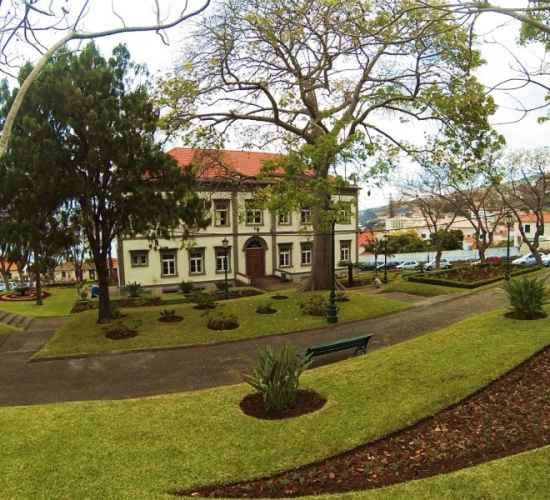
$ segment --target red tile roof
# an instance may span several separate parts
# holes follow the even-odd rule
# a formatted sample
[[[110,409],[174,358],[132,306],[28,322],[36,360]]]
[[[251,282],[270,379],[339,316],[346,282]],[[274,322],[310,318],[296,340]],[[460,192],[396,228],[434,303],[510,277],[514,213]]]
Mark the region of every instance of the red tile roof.
[[[235,176],[255,177],[259,175],[265,162],[269,160],[275,160],[283,156],[279,154],[247,151],[225,150],[205,150],[190,148],[175,147],[168,152],[178,163],[182,167],[187,167],[193,164],[199,168],[198,176],[202,178],[209,178]]]
[[[369,253],[364,250],[363,246],[371,241],[374,241],[376,238],[374,232],[371,230],[366,230],[361,232],[360,232],[358,236],[358,241],[359,249],[360,253],[365,255]]]
[[[530,212],[525,212],[527,213],[522,213],[520,216],[522,222],[526,223],[527,222],[536,222],[536,216],[534,213]],[[548,222],[550,223],[550,212],[545,212],[544,211],[543,216],[545,223]]]
[[[15,263],[7,262],[1,259],[0,260],[0,267],[2,267],[6,266],[8,272],[17,271],[17,267]]]

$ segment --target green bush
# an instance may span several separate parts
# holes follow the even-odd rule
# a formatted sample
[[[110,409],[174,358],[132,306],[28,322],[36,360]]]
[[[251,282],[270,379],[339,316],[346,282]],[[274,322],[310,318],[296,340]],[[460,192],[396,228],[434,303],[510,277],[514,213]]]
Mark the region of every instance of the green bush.
[[[257,305],[256,312],[259,314],[273,314],[277,312],[277,311],[272,305],[270,302],[263,302]]]
[[[256,365],[251,372],[244,377],[246,382],[262,395],[266,411],[280,411],[292,406],[295,402],[299,386],[299,378],[309,364],[309,360],[297,353],[294,347],[285,345],[280,350],[274,351],[270,347],[261,352]]]
[[[328,300],[325,295],[311,295],[299,303],[301,311],[305,314],[316,316],[323,316],[326,314],[328,305]]]
[[[130,283],[126,285],[125,290],[131,298],[136,298],[141,296],[144,290],[141,284],[137,282],[133,282],[135,283]]]
[[[181,293],[186,294],[192,293],[193,291],[193,286],[194,286],[192,282],[184,281],[182,281],[179,285],[179,289]]]
[[[105,336],[113,340],[121,340],[134,337],[138,334],[138,330],[142,324],[141,320],[134,320],[126,321],[120,320],[114,322],[103,328]]]
[[[229,330],[238,328],[240,325],[238,318],[235,315],[222,312],[218,312],[210,315],[208,320],[207,327],[212,330]]]
[[[336,292],[335,301],[338,302],[346,302],[350,300],[348,296],[347,296],[345,292],[339,291],[340,292]]]
[[[203,292],[198,292],[193,294],[191,301],[196,304],[195,307],[197,309],[212,309],[216,307],[215,299],[210,294]]]
[[[546,315],[542,307],[548,302],[548,293],[545,287],[545,279],[539,279],[535,278],[531,279],[525,278],[511,280],[505,283],[504,288],[507,294],[512,310],[512,315],[514,318],[527,320],[540,318]]]

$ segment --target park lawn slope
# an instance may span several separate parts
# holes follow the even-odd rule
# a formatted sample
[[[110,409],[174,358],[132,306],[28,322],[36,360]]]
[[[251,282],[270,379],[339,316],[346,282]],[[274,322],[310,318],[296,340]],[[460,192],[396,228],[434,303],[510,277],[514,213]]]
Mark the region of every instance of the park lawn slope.
[[[241,323],[238,329],[223,331],[214,331],[207,328],[208,317],[203,310],[197,310],[190,304],[166,307],[129,308],[124,310],[125,321],[137,320],[141,322],[137,336],[123,341],[110,340],[105,336],[104,326],[96,324],[97,311],[89,311],[76,315],[57,332],[44,348],[35,355],[35,359],[69,355],[78,355],[152,348],[166,348],[178,346],[205,344],[238,340],[275,334],[282,334],[297,331],[328,326],[325,318],[306,315],[301,312],[298,301],[308,294],[285,293],[290,297],[286,300],[271,300],[272,305],[279,311],[275,314],[269,315],[255,313],[258,304],[267,302],[265,296],[236,299],[220,302],[214,312],[221,311],[236,315]],[[391,299],[358,291],[346,293],[350,301],[338,303],[340,322],[372,318],[408,309],[410,305]],[[160,312],[165,308],[172,310],[185,318],[180,323],[162,323],[158,321]]]
[[[19,330],[13,327],[7,325],[1,324],[0,325],[0,337],[9,335],[18,331],[20,331]]]
[[[46,317],[65,316],[69,314],[77,298],[75,288],[67,287],[53,287],[44,289],[52,295],[43,300],[43,306],[38,306],[34,301],[16,302],[0,301],[0,310],[6,311],[14,314],[37,317]]]
[[[126,499],[168,498],[164,493],[173,488],[188,488],[201,484],[257,478],[321,459],[373,440],[411,424],[460,400],[514,367],[550,343],[550,319],[523,322],[504,318],[501,310],[473,317],[439,331],[356,358],[305,372],[302,385],[316,389],[328,399],[327,405],[317,413],[281,421],[262,421],[243,415],[238,403],[250,388],[240,385],[187,393],[131,400],[69,403],[38,406],[0,408],[0,426],[3,430],[2,453],[0,457],[0,490],[7,499],[46,498],[79,498]]]
[[[398,279],[383,288],[382,293],[398,292],[421,296],[430,297],[450,294],[465,293],[467,290],[451,287],[421,283],[410,282],[402,279]]]

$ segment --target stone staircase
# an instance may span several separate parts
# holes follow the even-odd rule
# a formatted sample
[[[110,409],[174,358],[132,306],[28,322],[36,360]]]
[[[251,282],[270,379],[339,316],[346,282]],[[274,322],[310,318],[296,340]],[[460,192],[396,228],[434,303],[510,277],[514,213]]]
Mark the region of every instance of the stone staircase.
[[[32,322],[34,318],[15,314],[4,311],[0,311],[0,322],[7,325],[24,330],[28,328]]]

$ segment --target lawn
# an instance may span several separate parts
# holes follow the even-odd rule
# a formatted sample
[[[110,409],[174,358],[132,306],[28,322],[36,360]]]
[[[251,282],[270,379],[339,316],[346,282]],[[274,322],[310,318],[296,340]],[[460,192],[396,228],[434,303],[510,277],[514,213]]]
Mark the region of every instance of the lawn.
[[[382,293],[398,292],[428,297],[451,294],[464,293],[466,290],[458,288],[436,285],[410,282],[402,279],[397,279],[385,287]]]
[[[22,302],[14,302],[0,301],[0,309],[15,314],[39,317],[60,316],[64,316],[69,314],[77,298],[75,288],[69,287],[54,287],[45,289],[52,295],[44,299],[42,306],[38,306],[34,301]]]
[[[303,377],[304,386],[314,388],[328,398],[328,404],[317,413],[281,421],[260,421],[242,414],[237,404],[250,388],[241,385],[187,393],[131,400],[73,403],[5,408],[0,408],[0,426],[3,430],[2,451],[0,458],[0,489],[4,498],[74,498],[135,499],[167,498],[166,491],[176,487],[188,488],[198,484],[255,478],[317,460],[380,437],[434,413],[472,393],[550,343],[550,319],[528,322],[504,319],[500,310],[463,320],[445,329],[357,358],[309,371]],[[348,495],[368,498],[469,498],[459,490],[452,492],[446,488],[463,488],[473,498],[487,490],[493,498],[515,498],[520,484],[524,482],[528,498],[546,498],[548,484],[547,467],[550,451],[544,450],[447,476],[395,486],[387,490]],[[523,475],[514,481],[507,474],[513,470]],[[493,480],[486,479],[491,470],[496,474]],[[486,481],[489,486],[483,487],[475,481]]]
[[[8,325],[0,324],[0,337],[9,335],[13,333],[18,331],[17,329],[9,326]]]
[[[89,311],[76,315],[57,332],[44,348],[34,356],[38,358],[150,348],[159,348],[229,341],[328,326],[324,317],[316,317],[302,314],[297,302],[307,294],[285,291],[289,300],[271,300],[272,305],[279,311],[273,315],[258,314],[255,309],[259,303],[265,303],[268,295],[224,301],[220,302],[215,311],[222,311],[236,315],[240,321],[240,327],[234,330],[214,331],[207,328],[207,317],[204,311],[195,309],[191,304],[163,307],[128,308],[124,310],[125,321],[138,320],[142,322],[136,337],[120,341],[107,339],[103,331],[103,327],[96,323],[97,311]],[[349,302],[339,303],[340,311],[340,322],[372,318],[407,309],[411,305],[363,292],[348,292]],[[185,319],[179,323],[162,323],[158,321],[160,311],[166,308],[173,309]]]

